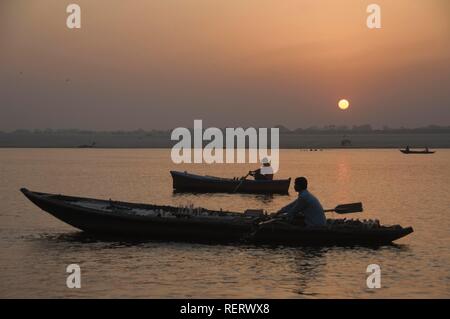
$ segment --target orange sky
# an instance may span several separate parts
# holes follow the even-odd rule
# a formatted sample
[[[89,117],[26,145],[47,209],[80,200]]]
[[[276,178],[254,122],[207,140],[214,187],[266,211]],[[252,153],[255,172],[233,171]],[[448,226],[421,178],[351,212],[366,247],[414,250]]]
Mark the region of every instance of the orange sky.
[[[0,4],[0,67],[0,131],[21,128],[77,128],[100,129],[169,128],[177,126],[192,126],[193,119],[203,119],[206,126],[269,126],[284,124],[292,128],[329,124],[364,124],[400,126],[428,125],[432,123],[450,125],[450,3],[446,0],[380,0],[376,1],[348,0],[232,0],[226,1],[196,0],[80,0],[72,1],[50,0],[3,0]],[[65,25],[65,6],[73,1],[82,7],[82,30],[68,30]],[[365,26],[367,5],[374,2],[382,7],[382,30],[370,30]],[[341,97],[350,99],[351,107],[346,113],[337,109],[337,102]]]

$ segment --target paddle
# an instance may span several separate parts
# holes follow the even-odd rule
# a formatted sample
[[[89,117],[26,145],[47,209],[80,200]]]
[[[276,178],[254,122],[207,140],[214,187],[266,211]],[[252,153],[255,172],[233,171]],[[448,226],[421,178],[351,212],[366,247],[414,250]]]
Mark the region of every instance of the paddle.
[[[363,212],[363,207],[361,202],[359,202],[355,203],[343,204],[337,206],[333,209],[329,209],[323,211],[325,212],[335,212],[338,214],[347,214],[352,213]]]
[[[337,206],[333,209],[328,209],[324,210],[325,214],[327,212],[335,212],[338,214],[347,214],[352,213],[363,212],[363,207],[361,202],[356,203],[342,204]],[[273,213],[272,216],[277,217],[278,213]]]
[[[233,191],[233,193],[235,193],[246,179],[250,174],[250,171],[247,175],[240,179],[242,180],[240,182]]]

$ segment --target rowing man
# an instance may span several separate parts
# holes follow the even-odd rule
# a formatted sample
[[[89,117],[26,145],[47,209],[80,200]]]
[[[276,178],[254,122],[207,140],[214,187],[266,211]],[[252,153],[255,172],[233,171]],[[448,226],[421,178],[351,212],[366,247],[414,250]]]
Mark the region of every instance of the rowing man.
[[[273,180],[274,174],[273,169],[271,166],[270,160],[266,157],[264,157],[261,162],[262,166],[259,169],[252,171],[249,172],[249,175],[253,176],[256,180]]]
[[[307,226],[326,226],[326,219],[323,208],[321,204],[317,198],[311,193],[307,189],[308,183],[306,177],[299,177],[295,179],[295,183],[294,187],[298,194],[298,198],[291,203],[281,209],[277,214],[287,216],[288,220],[292,221],[301,218],[301,223]]]

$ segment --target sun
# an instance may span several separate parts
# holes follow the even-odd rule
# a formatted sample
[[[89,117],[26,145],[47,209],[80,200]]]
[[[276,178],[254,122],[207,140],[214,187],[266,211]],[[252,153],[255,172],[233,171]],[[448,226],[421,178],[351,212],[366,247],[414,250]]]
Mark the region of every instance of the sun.
[[[350,105],[349,101],[345,99],[341,99],[338,103],[339,108],[342,110],[346,110],[349,106]]]

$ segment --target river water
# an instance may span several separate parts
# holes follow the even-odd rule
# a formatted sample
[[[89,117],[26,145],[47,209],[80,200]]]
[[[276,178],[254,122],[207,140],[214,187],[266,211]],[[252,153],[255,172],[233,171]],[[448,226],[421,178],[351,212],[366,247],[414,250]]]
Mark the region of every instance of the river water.
[[[342,203],[363,201],[365,213],[350,215],[354,218],[377,218],[384,224],[397,224],[414,227],[415,232],[393,245],[378,248],[344,247],[305,248],[211,245],[170,242],[139,242],[102,241],[85,235],[42,211],[26,199],[19,191],[20,187],[45,192],[146,203],[201,206],[209,208],[242,211],[248,208],[262,208],[269,211],[275,211],[296,197],[292,188],[289,196],[266,196],[218,194],[213,195],[173,194],[169,170],[187,170],[201,174],[232,177],[245,175],[255,165],[241,164],[232,165],[172,164],[169,150],[83,149],[0,149],[0,297],[52,298],[67,297],[99,298],[112,297],[145,298],[258,298],[415,298],[450,297],[450,150],[439,150],[433,155],[403,155],[397,150],[328,150],[313,152],[294,150],[281,150],[279,178],[308,176],[311,190],[328,209]],[[66,285],[66,266],[73,263],[81,265],[81,289],[69,289]],[[381,289],[368,289],[366,283],[368,264],[378,264],[381,268]]]

